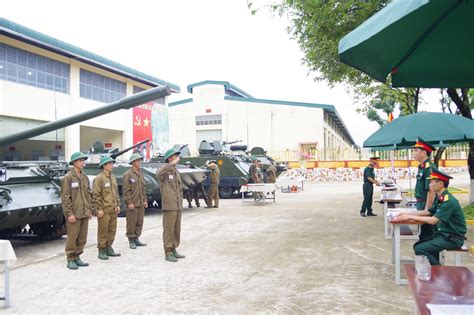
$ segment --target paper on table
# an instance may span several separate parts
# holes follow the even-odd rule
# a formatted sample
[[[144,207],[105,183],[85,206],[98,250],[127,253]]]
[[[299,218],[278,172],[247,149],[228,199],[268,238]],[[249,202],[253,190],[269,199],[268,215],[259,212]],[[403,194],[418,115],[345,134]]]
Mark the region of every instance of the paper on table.
[[[17,259],[16,255],[11,245],[10,241],[6,240],[0,240],[0,262],[7,261],[8,268],[14,265]]]
[[[474,315],[474,305],[469,305],[447,304],[427,304],[427,308],[430,310],[432,315]]]

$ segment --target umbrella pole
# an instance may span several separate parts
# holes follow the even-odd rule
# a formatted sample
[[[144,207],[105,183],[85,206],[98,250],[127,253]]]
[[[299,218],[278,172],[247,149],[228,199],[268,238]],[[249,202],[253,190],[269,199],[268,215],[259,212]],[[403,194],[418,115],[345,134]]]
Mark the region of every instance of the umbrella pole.
[[[412,183],[411,172],[411,168],[409,156],[409,150],[406,151],[407,161],[408,172],[409,180],[409,190],[411,195],[412,187]]]

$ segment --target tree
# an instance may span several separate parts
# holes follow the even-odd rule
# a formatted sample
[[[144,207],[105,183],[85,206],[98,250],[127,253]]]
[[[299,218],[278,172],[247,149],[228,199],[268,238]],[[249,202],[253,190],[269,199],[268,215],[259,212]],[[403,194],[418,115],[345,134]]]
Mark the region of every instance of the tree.
[[[351,87],[358,100],[363,99],[364,107],[358,110],[369,118],[380,123],[380,107],[387,108],[386,104],[398,104],[402,115],[417,112],[421,93],[421,89],[394,88],[387,84],[376,82],[364,73],[340,62],[338,54],[338,44],[341,38],[357,27],[374,14],[386,6],[390,0],[282,0],[269,6],[272,11],[289,18],[290,24],[288,31],[292,37],[297,41],[304,54],[303,62],[307,65],[311,73],[315,73],[315,80],[325,80],[332,86],[338,83],[344,83]],[[473,104],[474,92],[470,89],[447,89],[446,92],[450,99],[456,105],[456,113],[468,118],[472,119],[471,110]],[[470,141],[468,161],[471,182],[471,202],[474,202],[474,141]],[[251,0],[247,0],[253,14],[257,13]],[[451,112],[451,108],[442,102],[442,108]]]

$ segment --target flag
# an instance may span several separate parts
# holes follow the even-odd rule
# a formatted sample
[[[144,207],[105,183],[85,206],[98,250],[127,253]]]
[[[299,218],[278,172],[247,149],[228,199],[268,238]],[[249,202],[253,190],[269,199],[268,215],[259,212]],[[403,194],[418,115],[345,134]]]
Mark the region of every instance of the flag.
[[[388,122],[388,123],[392,122],[394,118],[393,115],[393,113],[389,113],[388,116],[388,120],[387,118]]]

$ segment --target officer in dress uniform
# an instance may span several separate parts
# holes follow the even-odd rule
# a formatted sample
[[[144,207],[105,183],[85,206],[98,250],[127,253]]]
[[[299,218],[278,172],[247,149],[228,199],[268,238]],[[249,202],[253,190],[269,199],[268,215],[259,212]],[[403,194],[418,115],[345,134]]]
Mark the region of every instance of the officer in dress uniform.
[[[449,180],[453,178],[445,173],[433,168],[430,177],[428,178],[431,191],[436,194],[436,198],[433,203],[433,205],[428,211],[424,210],[418,211],[414,214],[407,212],[400,213],[395,219],[401,221],[414,220],[428,224],[434,227],[434,232],[432,236],[419,241],[415,244],[414,249],[416,255],[424,255],[428,257],[431,265],[440,265],[439,253],[444,250],[461,248],[464,242],[467,229],[463,210],[458,201],[447,189],[449,185]]]
[[[364,170],[363,177],[364,184],[363,182],[363,202],[361,207],[360,214],[362,217],[371,216],[377,216],[373,211],[372,207],[373,199],[373,183],[380,187],[380,183],[375,179],[375,173],[374,169],[377,164],[379,157],[371,157],[369,164]]]
[[[423,210],[428,211],[434,202],[435,194],[429,190],[429,177],[434,165],[430,160],[430,155],[435,149],[434,147],[419,137],[416,143],[412,148],[413,152],[413,158],[420,163],[417,170],[417,177],[415,188],[415,197],[417,202],[416,205],[417,210]],[[423,224],[421,227],[420,240],[432,238],[433,230],[433,226],[429,224]]]

